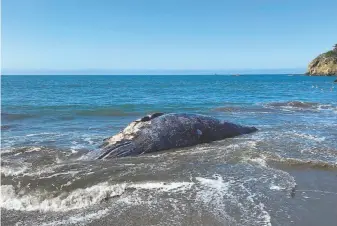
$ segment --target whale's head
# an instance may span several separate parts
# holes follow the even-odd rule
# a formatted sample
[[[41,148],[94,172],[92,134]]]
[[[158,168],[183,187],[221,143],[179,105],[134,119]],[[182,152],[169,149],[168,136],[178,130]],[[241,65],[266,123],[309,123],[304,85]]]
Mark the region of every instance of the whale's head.
[[[102,159],[116,157],[120,157],[133,155],[140,154],[136,144],[134,143],[134,139],[138,137],[142,133],[141,131],[145,128],[149,127],[151,124],[151,120],[160,116],[164,115],[164,113],[155,113],[148,115],[134,121],[129,124],[124,130],[113,136],[104,140],[104,143],[100,147],[103,153],[98,156],[98,159]]]

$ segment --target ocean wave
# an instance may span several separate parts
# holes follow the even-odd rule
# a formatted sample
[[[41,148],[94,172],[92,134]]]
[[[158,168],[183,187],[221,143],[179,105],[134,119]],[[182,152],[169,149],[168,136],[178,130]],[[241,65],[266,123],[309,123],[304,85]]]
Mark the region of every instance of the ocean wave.
[[[35,115],[31,114],[13,113],[9,113],[1,112],[1,119],[5,121],[9,121],[22,120],[30,118],[36,117]]]
[[[107,182],[103,182],[90,187],[77,189],[70,192],[62,192],[57,196],[41,191],[37,191],[24,194],[12,185],[1,185],[1,196],[3,197],[0,204],[1,207],[9,210],[32,211],[49,212],[47,211],[61,212],[65,212],[70,210],[81,209],[95,205],[108,200],[112,198],[119,197],[129,189],[134,190],[155,190],[159,192],[177,191],[191,188],[193,184],[189,182],[173,182],[169,183],[159,182],[135,183],[110,184]]]
[[[272,109],[268,109],[258,106],[223,106],[225,107],[220,107],[214,108],[210,111],[217,112],[226,112],[230,113],[231,112],[238,112],[255,113],[265,114],[273,112],[272,111]]]
[[[89,160],[87,156],[89,150],[71,150],[58,149],[40,146],[34,146],[28,147],[11,148],[1,151],[1,168],[0,170],[3,177],[8,180],[15,178],[23,179],[25,177],[31,177],[31,179],[46,178],[58,175],[57,170],[65,168],[75,166],[86,160]],[[73,173],[73,170],[66,169],[67,174]],[[49,175],[54,174],[56,175]]]
[[[315,107],[319,105],[318,103],[310,102],[294,101],[288,101],[286,102],[276,102],[268,103],[267,106],[280,107],[284,107],[284,106],[288,107],[301,108],[310,108]]]
[[[13,165],[9,167],[10,166],[1,166],[1,175],[2,173],[5,177],[12,176],[16,176],[21,175],[28,171],[30,169],[30,165],[24,164],[19,164],[21,165],[17,165],[13,166]]]
[[[43,133],[36,133],[24,135],[27,137],[39,136],[43,135],[42,136],[46,135],[50,136],[51,135],[57,135],[57,133],[45,132],[41,132]]]
[[[2,185],[1,188],[2,197],[1,203],[1,207],[9,210],[32,211],[39,211],[43,212],[50,211],[62,212],[87,207],[98,203],[111,197],[117,196],[122,194],[125,190],[125,185],[114,185],[110,186],[106,183],[102,183],[94,186],[83,189],[78,189],[73,191],[69,193],[62,193],[56,197],[50,198],[48,194],[40,193],[19,194],[16,190],[12,185]]]
[[[85,211],[83,210],[110,201],[108,200],[113,199],[110,209],[101,214],[104,215],[111,211],[115,211],[114,208],[120,208],[119,205],[134,206],[141,206],[144,208],[154,208],[159,205],[158,198],[161,193],[170,193],[170,201],[174,206],[181,201],[171,196],[177,193],[183,194],[181,197],[193,195],[194,206],[204,206],[221,220],[232,224],[243,223],[254,225],[271,225],[271,218],[264,204],[260,200],[259,194],[252,191],[245,183],[255,181],[250,179],[246,182],[238,181],[233,178],[225,178],[220,175],[216,174],[210,177],[195,177],[192,182],[155,182],[133,183],[110,184],[107,182],[96,184],[86,188],[82,188],[67,192],[62,192],[57,195],[39,191],[28,192],[17,188],[11,185],[1,185],[1,193],[2,199],[0,204],[1,208],[9,210],[26,211],[36,211],[44,213],[49,212],[67,212],[77,210]],[[75,213],[74,218],[66,219],[62,221],[46,222],[46,225],[50,225],[66,223],[75,223],[92,220],[98,218],[93,217],[85,218],[81,217],[77,218]],[[232,214],[232,210],[239,211],[241,215],[239,220]],[[148,193],[153,190],[155,193]]]
[[[6,177],[32,177],[37,176],[42,179],[42,175],[53,173],[54,173],[56,169],[62,167],[61,165],[49,165],[48,162],[44,164],[42,164],[37,167],[33,167],[33,163],[18,161],[14,163],[9,163],[2,160],[1,173],[3,175]],[[73,172],[71,171],[70,171],[66,174],[70,174]],[[53,161],[57,161],[57,157],[56,156],[56,160]]]
[[[1,150],[1,156],[3,157],[16,156],[22,154],[36,152],[49,151],[53,149],[51,149],[46,147],[40,146],[26,146],[22,147],[16,147],[8,148]]]
[[[337,159],[336,162],[329,162],[317,160],[302,159],[294,158],[286,158],[282,157],[284,158],[271,158],[270,161],[272,161],[288,165],[292,166],[316,168],[321,169],[336,169],[337,167]]]
[[[312,147],[312,145],[307,147],[303,146],[299,146],[299,149],[286,150],[287,146],[278,147],[274,147],[264,146],[263,142],[257,145],[256,149],[244,152],[239,156],[240,161],[259,165],[262,167],[274,167],[278,168],[278,164],[291,166],[298,167],[304,167],[326,169],[337,169],[337,150],[332,148],[326,147]],[[304,138],[320,143],[325,139],[318,137],[304,136]],[[270,150],[270,148],[274,148],[274,150]]]
[[[136,184],[138,183],[128,185],[128,188],[133,188],[140,189],[151,190],[155,189],[160,191],[167,192],[173,190],[177,191],[181,190],[180,191],[188,189],[192,189],[190,188],[195,184],[191,182],[173,182],[169,183],[161,182],[148,182],[146,183],[142,183]]]
[[[110,110],[118,109],[126,111],[132,111],[138,109],[143,109],[151,107],[153,105],[147,104],[122,104],[112,103],[114,104],[104,106],[100,105],[86,104],[75,104],[61,105],[63,104],[57,105],[42,105],[44,104],[36,105],[16,105],[6,106],[6,109],[13,111],[26,111],[51,112],[55,111],[60,112],[65,112],[69,111],[70,112],[78,110],[85,110],[106,109],[112,109]]]
[[[326,169],[337,169],[337,152],[329,149],[327,150],[323,150],[324,154],[318,149],[311,149],[306,151],[310,153],[308,154],[303,152],[300,156],[296,157],[291,157],[292,153],[282,152],[278,154],[267,151],[258,150],[255,152],[250,151],[242,153],[239,159],[243,162],[258,165],[262,167],[274,167],[278,168],[277,164],[287,165],[297,167],[304,167]]]
[[[16,113],[8,112],[2,112],[1,116],[4,121],[9,121],[22,120],[30,118],[51,117],[55,117],[59,119],[66,120],[73,120],[77,116],[98,116],[105,117],[136,116],[143,115],[148,109],[149,111],[149,106],[147,105],[119,104],[121,105],[101,106],[73,105],[60,105],[50,106],[42,105],[34,106],[36,105],[10,106],[6,106],[6,109]],[[143,111],[139,111],[139,109],[143,109]]]
[[[140,207],[145,210],[151,210],[160,209],[160,214],[166,214],[164,209],[174,207],[172,215],[177,215],[176,223],[185,218],[186,211],[204,210],[211,215],[215,222],[225,222],[231,225],[270,225],[271,220],[269,211],[263,203],[271,193],[283,192],[293,185],[292,177],[287,174],[268,167],[257,167],[253,164],[223,164],[219,167],[215,166],[214,174],[206,172],[201,173],[192,169],[193,173],[184,179],[169,181],[158,181],[154,180],[129,182],[134,177],[119,177],[111,176],[112,172],[120,169],[113,163],[113,169],[109,163],[100,163],[93,168],[85,164],[78,168],[79,164],[56,170],[50,170],[51,174],[43,174],[33,180],[29,180],[32,184],[28,189],[26,183],[16,184],[10,180],[2,183],[1,194],[3,198],[0,202],[0,207],[9,210],[30,212],[35,211],[50,215],[54,212],[58,215],[68,215],[46,223],[46,225],[86,222],[97,219],[93,217],[84,218],[76,215],[84,212],[89,214],[103,208],[110,208],[102,215],[112,214],[119,210],[127,210]],[[144,172],[137,168],[136,178],[138,180],[145,177],[137,177],[137,175],[145,175],[150,171],[155,170],[148,164],[141,162]],[[99,169],[98,174],[87,177],[93,169]],[[106,181],[107,178],[114,178],[121,182]],[[129,168],[136,168],[137,162],[133,162]],[[248,142],[249,146],[254,146],[254,142]],[[68,216],[75,216],[71,220]],[[119,164],[124,166],[124,161]],[[90,161],[90,165],[96,164]],[[64,177],[65,173],[70,175]],[[110,176],[103,176],[108,173]],[[168,173],[166,169],[162,171]],[[263,174],[263,179],[259,177]],[[94,181],[90,177],[95,177]],[[51,187],[50,183],[55,183]],[[215,163],[211,166],[220,164]],[[60,176],[63,178],[55,178]]]
[[[121,109],[109,108],[99,108],[97,109],[86,109],[80,110],[72,109],[68,109],[68,111],[46,111],[46,109],[41,110],[43,111],[36,112],[33,114],[14,114],[2,113],[2,119],[6,121],[24,120],[25,119],[32,118],[36,118],[46,116],[56,116],[60,119],[67,120],[73,120],[77,114],[77,116],[104,116],[108,117],[108,116],[112,117],[127,116],[138,116],[143,114],[141,113],[130,111],[125,111]]]
[[[328,110],[336,110],[337,108],[337,107],[330,104],[323,104],[314,102],[296,101],[287,101],[285,102],[273,102],[264,104],[265,107],[270,108],[278,108],[286,110],[305,110],[309,111]]]
[[[219,112],[235,112],[242,111],[245,109],[242,107],[233,107],[227,106],[229,107],[219,107],[212,109],[212,111]]]
[[[142,115],[141,113],[130,111],[124,111],[119,109],[109,108],[99,108],[97,109],[78,110],[76,111],[75,112],[76,115],[85,116],[133,116]]]

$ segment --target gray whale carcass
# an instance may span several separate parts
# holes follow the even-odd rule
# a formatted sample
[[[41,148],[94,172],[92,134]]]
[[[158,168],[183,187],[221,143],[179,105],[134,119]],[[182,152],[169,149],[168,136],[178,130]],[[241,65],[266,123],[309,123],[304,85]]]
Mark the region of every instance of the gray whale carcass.
[[[100,147],[102,152],[97,159],[103,159],[137,155],[181,147],[191,146],[232,137],[257,131],[256,127],[245,127],[228,122],[219,120],[212,117],[196,114],[171,113],[167,114],[161,113],[157,113],[146,116],[131,123],[121,132],[111,137],[104,139],[104,143]]]

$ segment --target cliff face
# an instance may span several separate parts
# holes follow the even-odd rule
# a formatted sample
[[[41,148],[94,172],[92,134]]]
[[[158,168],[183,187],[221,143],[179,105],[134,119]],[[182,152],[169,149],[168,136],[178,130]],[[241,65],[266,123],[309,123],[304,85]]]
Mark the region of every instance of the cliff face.
[[[308,67],[307,74],[310,75],[326,76],[337,75],[337,50],[333,50],[326,53],[324,53],[315,58],[309,65]]]

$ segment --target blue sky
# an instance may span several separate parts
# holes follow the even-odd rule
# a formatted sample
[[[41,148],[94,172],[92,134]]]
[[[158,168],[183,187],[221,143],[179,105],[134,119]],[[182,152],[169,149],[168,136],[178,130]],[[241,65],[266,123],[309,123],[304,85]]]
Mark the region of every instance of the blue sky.
[[[127,71],[140,74],[145,71],[184,71],[188,70],[237,72],[246,71],[271,71],[294,70],[294,72],[304,72],[309,61],[319,53],[329,50],[337,41],[337,19],[336,14],[337,0],[235,0],[230,1],[164,0],[49,0],[2,0],[2,65],[3,73],[28,73],[32,72],[47,73],[71,73],[100,72],[109,73]]]

